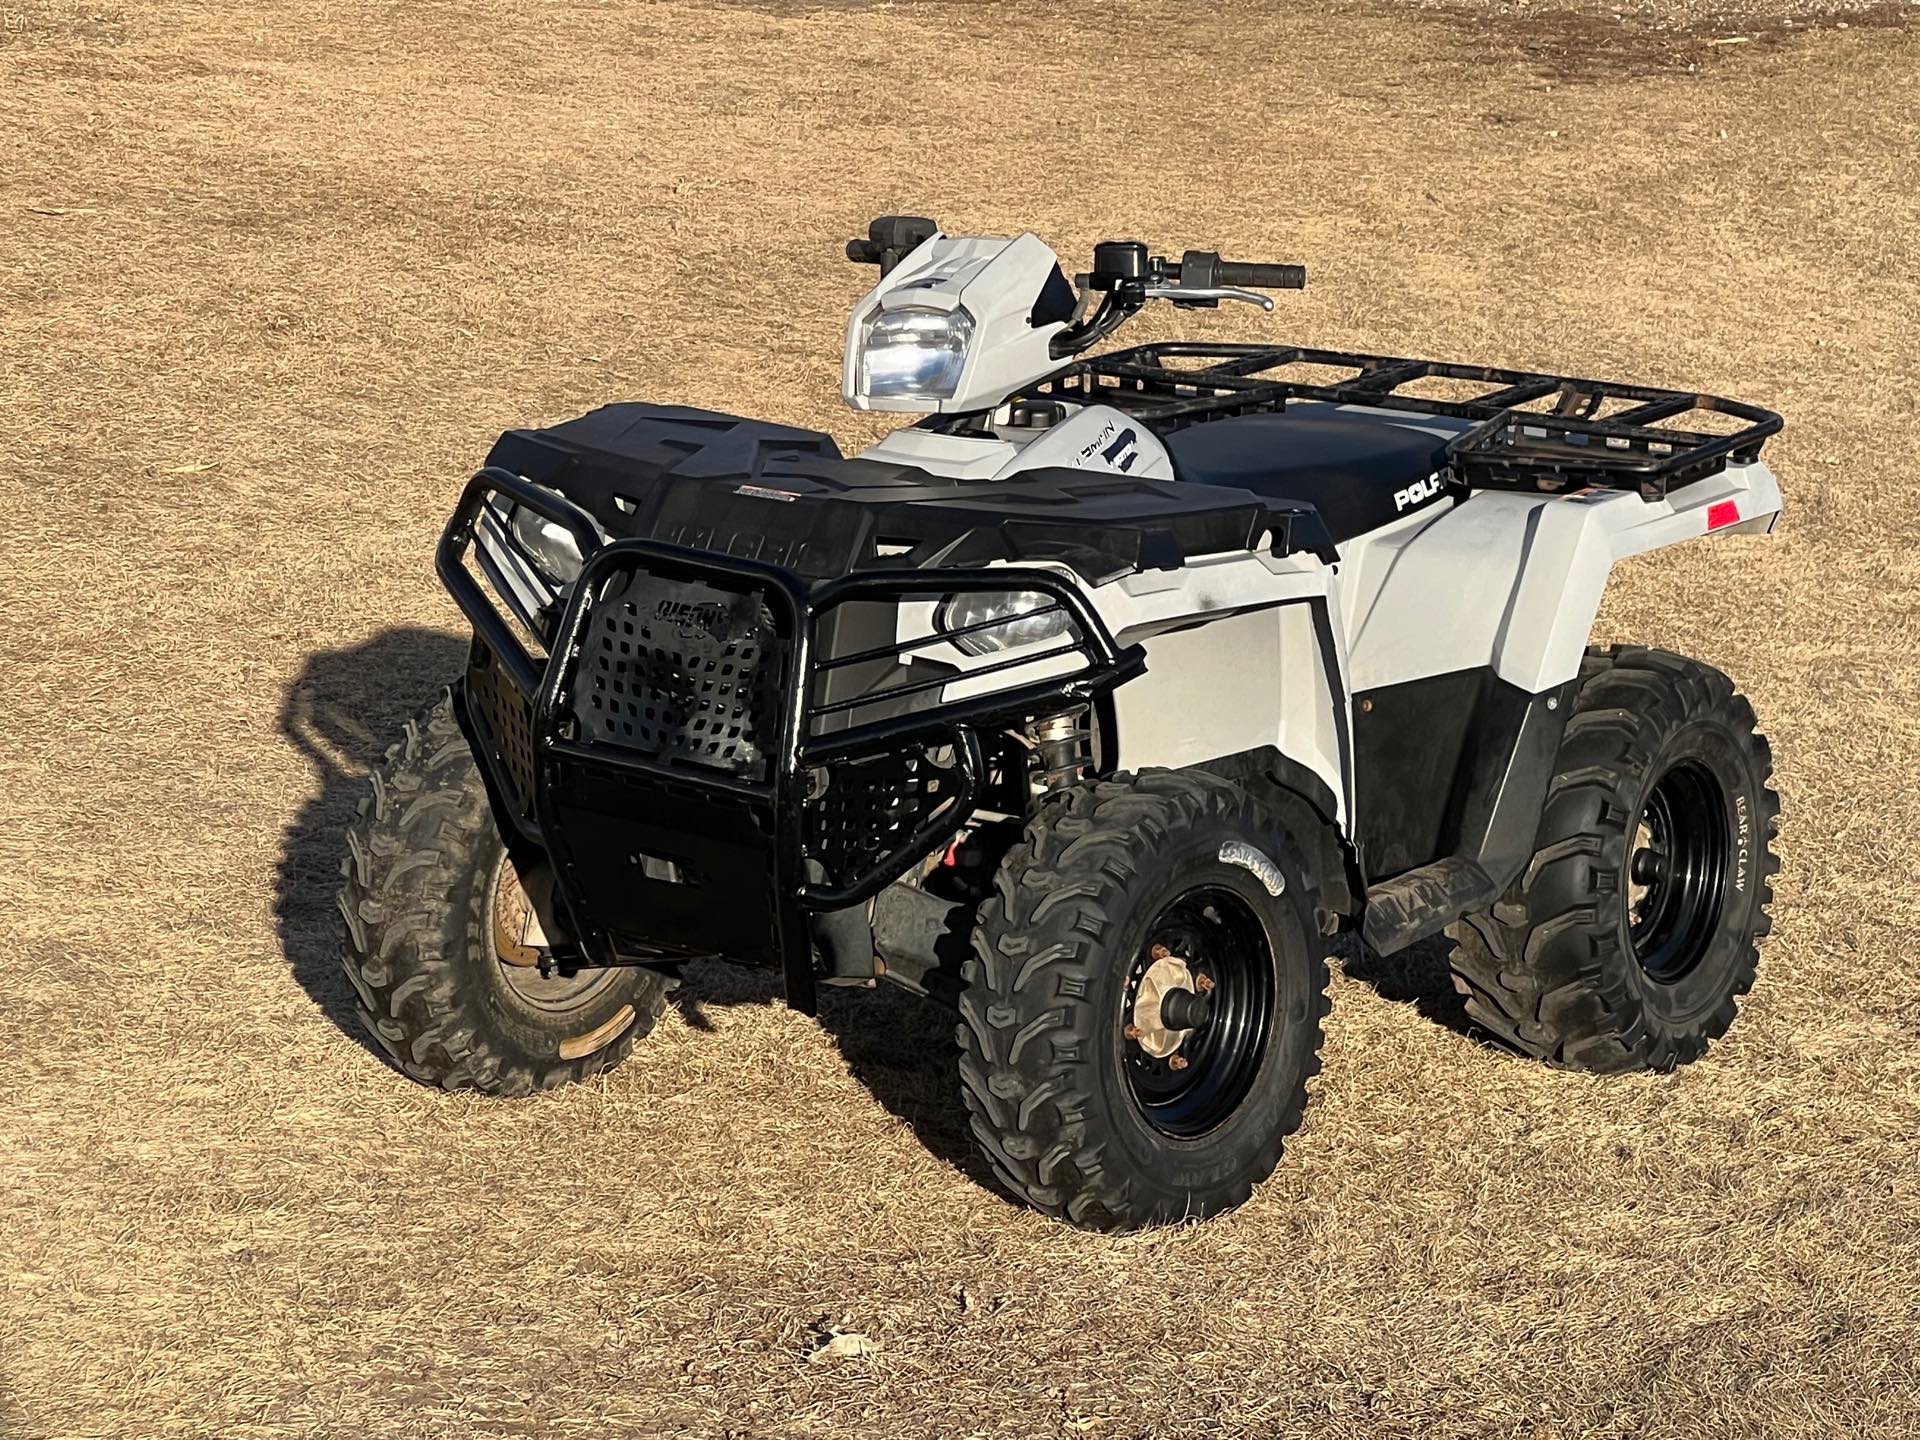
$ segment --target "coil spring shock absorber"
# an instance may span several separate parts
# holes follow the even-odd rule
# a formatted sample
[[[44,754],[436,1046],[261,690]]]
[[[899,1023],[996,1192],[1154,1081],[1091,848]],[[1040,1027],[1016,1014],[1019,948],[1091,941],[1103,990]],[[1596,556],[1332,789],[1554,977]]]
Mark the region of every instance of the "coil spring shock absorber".
[[[1028,771],[1030,787],[1036,798],[1078,783],[1094,770],[1093,736],[1090,724],[1090,709],[1083,707],[1040,718],[1027,726],[1023,736],[1028,748]]]

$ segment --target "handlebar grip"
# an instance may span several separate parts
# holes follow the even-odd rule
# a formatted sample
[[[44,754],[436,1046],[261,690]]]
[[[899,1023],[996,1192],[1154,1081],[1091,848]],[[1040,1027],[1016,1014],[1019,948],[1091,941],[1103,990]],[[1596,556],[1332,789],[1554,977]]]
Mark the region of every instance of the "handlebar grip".
[[[1215,281],[1220,285],[1260,288],[1303,289],[1306,284],[1306,267],[1302,265],[1230,262],[1222,261],[1215,268]]]

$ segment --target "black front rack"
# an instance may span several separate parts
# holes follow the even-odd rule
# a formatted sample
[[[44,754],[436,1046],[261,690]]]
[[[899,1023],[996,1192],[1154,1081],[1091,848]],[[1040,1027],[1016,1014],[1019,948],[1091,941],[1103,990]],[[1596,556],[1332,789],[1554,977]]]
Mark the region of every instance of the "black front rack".
[[[714,954],[784,967],[791,1003],[809,1009],[814,976],[806,915],[861,905],[950,839],[989,795],[988,738],[1012,723],[1089,703],[1145,666],[1139,647],[1120,647],[1078,587],[1049,569],[1011,566],[872,570],[814,583],[783,567],[647,539],[602,540],[592,519],[564,496],[492,466],[475,475],[440,540],[437,571],[476,631],[470,667],[455,707],[484,771],[500,822],[550,853],[561,897],[592,963]],[[480,514],[491,496],[525,506],[568,529],[586,560],[542,656],[531,654],[467,566]],[[1007,612],[916,639],[845,642],[831,633],[845,612],[877,606],[891,630],[897,607],[980,592],[1029,596]],[[1008,624],[1059,615],[1063,633],[1015,655],[922,677],[903,668],[919,652]],[[939,690],[1004,676],[1005,684],[946,701]]]
[[[1470,422],[1448,446],[1449,479],[1462,486],[1556,492],[1592,487],[1636,490],[1648,498],[1753,459],[1784,422],[1774,411],[1717,396],[1566,376],[1297,346],[1165,341],[1076,362],[1039,383],[1032,395],[1113,406],[1162,431],[1223,418],[1281,411],[1293,399],[1366,406]],[[1729,417],[1722,433],[1669,427],[1671,422],[1702,412]],[[1299,372],[1317,366],[1322,373],[1309,377]]]

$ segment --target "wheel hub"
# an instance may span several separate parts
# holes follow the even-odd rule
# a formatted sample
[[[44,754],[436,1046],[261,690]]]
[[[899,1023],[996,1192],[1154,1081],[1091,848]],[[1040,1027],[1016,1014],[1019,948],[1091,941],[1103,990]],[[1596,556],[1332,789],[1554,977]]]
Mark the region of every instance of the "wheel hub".
[[[540,928],[534,906],[522,883],[517,869],[510,859],[503,859],[493,887],[492,924],[493,944],[497,958],[504,964],[525,968],[538,967],[543,957],[545,937]]]
[[[606,967],[592,967],[557,958],[548,920],[553,902],[550,872],[543,866],[532,869],[524,878],[510,857],[502,857],[491,881],[487,906],[491,945],[507,988],[520,1000],[537,1009],[556,1011],[575,1010],[617,980],[617,971]]]
[[[1127,1034],[1147,1054],[1161,1060],[1174,1055],[1197,1026],[1190,1002],[1196,997],[1197,978],[1187,959],[1163,945],[1156,945],[1151,963],[1141,979],[1133,1006]]]

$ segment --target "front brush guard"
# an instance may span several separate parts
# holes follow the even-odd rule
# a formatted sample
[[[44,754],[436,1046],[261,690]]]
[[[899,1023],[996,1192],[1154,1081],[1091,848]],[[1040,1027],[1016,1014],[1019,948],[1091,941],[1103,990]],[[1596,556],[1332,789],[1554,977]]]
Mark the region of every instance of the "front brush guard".
[[[494,466],[473,477],[438,546],[437,572],[476,630],[475,666],[460,708],[501,812],[551,855],[558,887],[590,963],[714,956],[782,968],[790,1005],[811,1013],[816,973],[805,915],[863,903],[953,836],[973,813],[986,775],[980,733],[1094,698],[1144,668],[1139,648],[1120,649],[1077,587],[1055,572],[1032,568],[876,569],[812,584],[783,567],[642,538],[603,542],[593,519],[564,497]],[[1072,672],[949,703],[937,697],[957,676],[913,678],[834,700],[819,694],[835,671],[891,663],[966,630],[820,657],[822,619],[851,602],[892,602],[971,591],[1036,591],[1072,623],[1066,643],[972,668],[970,681],[1071,652],[1085,662]],[[563,525],[586,557],[544,661],[536,660],[463,563],[481,507],[495,493]],[[828,873],[813,824],[837,773],[876,772],[905,809],[888,808],[890,844],[864,846],[851,873]],[[862,711],[909,699],[925,706],[856,724]]]

